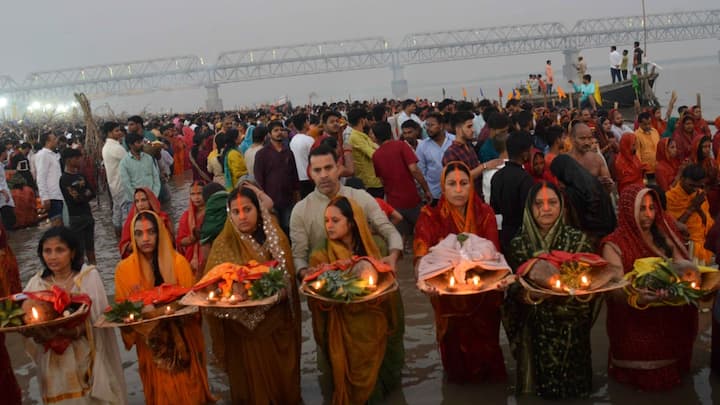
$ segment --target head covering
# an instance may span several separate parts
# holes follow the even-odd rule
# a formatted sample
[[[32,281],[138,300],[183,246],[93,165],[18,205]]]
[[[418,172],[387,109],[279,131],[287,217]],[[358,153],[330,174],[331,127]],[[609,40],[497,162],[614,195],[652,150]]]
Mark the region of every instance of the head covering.
[[[367,256],[377,259],[382,258],[380,251],[372,236],[367,220],[362,209],[352,199],[342,196],[337,196],[329,202],[328,207],[332,205],[337,201],[341,199],[347,199],[353,213],[353,221],[357,227],[358,233]],[[341,259],[348,259],[357,254],[357,252],[353,252],[338,240],[332,240],[328,238],[326,250],[314,252],[311,258],[311,266],[320,263],[332,263]]]
[[[666,164],[677,172],[682,162],[676,157],[671,157],[668,150],[669,144],[672,138],[661,138],[657,145],[656,152],[656,171],[657,169],[657,165]]]
[[[476,233],[476,220],[474,207],[476,203],[476,195],[474,187],[474,182],[469,174],[470,170],[466,164],[460,161],[455,161],[447,163],[442,172],[440,184],[443,191],[439,203],[442,216],[450,217],[459,231],[465,233]],[[461,166],[466,169],[466,173],[470,179],[469,184],[469,196],[464,215],[455,207],[447,201],[444,190],[444,187],[448,173],[449,168],[451,164]]]
[[[559,189],[551,183],[541,182],[533,186],[529,191],[523,214],[523,222],[517,236],[511,240],[508,258],[515,268],[526,261],[541,253],[547,253],[553,250],[559,250],[573,253],[590,251],[591,247],[585,234],[565,223],[565,203]],[[533,215],[532,210],[537,196],[542,190],[544,186],[556,193],[560,202],[560,208],[558,217],[547,233],[543,235]]]
[[[625,133],[621,138],[619,146],[619,153],[615,161],[615,174],[618,184],[618,192],[622,192],[624,188],[631,184],[643,184],[644,173],[645,167],[633,150],[636,140],[636,135],[633,133]]]
[[[173,226],[167,214],[162,210],[160,202],[151,189],[145,187],[142,187],[135,189],[133,195],[139,191],[144,192],[149,203],[151,210],[160,216],[161,222],[172,237],[173,233]],[[123,258],[127,257],[127,252],[126,248],[131,242],[131,227],[129,222],[134,218],[138,211],[134,203],[133,202],[130,209],[125,223],[124,223],[119,244],[120,253]]]
[[[551,165],[551,171],[565,187],[564,193],[567,198],[568,208],[572,207],[576,214],[576,219],[580,229],[591,236],[602,237],[615,230],[616,219],[610,198],[603,186],[595,177],[569,155],[561,154],[554,159]]]
[[[227,218],[227,205],[228,191],[222,190],[214,193],[206,200],[205,217],[201,229],[201,236],[200,240],[201,244],[212,243],[222,230]]]
[[[630,185],[621,194],[618,203],[618,228],[603,240],[602,244],[610,242],[617,246],[621,253],[624,273],[631,271],[635,260],[640,258],[661,256],[666,257],[665,253],[650,246],[644,240],[638,220],[642,201],[645,195],[650,195],[653,200],[655,208],[655,226],[666,239],[672,243],[671,248],[683,257],[688,259],[688,254],[681,239],[676,233],[672,218],[663,211],[659,197],[655,191],[638,185]]]
[[[130,232],[133,251],[130,255],[129,259],[140,265],[141,276],[145,284],[156,286],[162,284],[176,284],[177,282],[173,268],[174,264],[174,257],[176,253],[173,247],[172,239],[169,233],[163,224],[162,218],[153,211],[146,210],[140,212],[134,216],[130,225],[131,232]],[[147,260],[146,256],[141,254],[135,238],[135,228],[139,215],[144,213],[150,214],[155,218],[156,224],[157,243],[155,253],[157,256],[157,269],[155,269],[152,262]],[[161,276],[162,280],[156,279],[157,275]]]

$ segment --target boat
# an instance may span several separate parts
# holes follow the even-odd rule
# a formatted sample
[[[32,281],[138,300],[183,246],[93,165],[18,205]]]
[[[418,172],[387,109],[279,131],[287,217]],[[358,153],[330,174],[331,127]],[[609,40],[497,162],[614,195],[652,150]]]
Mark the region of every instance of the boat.
[[[626,109],[635,107],[636,98],[642,106],[658,106],[658,101],[653,91],[653,87],[659,75],[653,68],[652,72],[639,76],[639,87],[637,92],[633,85],[633,80],[626,80],[612,84],[600,85],[600,91],[602,102],[602,107],[607,110],[614,108]],[[557,93],[554,92],[546,97],[537,93],[529,94],[526,88],[520,88],[520,100],[524,102],[528,102],[536,106],[551,106],[562,107],[579,106],[579,94],[568,91],[573,88],[568,83],[569,88],[565,98],[560,99]],[[573,97],[572,104],[570,98]]]

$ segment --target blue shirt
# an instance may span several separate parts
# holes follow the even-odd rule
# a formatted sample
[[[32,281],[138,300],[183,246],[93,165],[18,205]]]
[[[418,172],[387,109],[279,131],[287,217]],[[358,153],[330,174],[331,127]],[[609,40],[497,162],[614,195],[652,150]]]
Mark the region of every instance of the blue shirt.
[[[151,189],[155,196],[159,196],[161,186],[158,167],[153,157],[141,151],[140,159],[136,159],[130,152],[120,161],[120,182],[125,192],[124,195],[125,201],[133,202],[134,193],[137,188],[144,187]]]
[[[419,143],[415,152],[418,158],[418,166],[428,184],[432,195],[434,199],[440,198],[442,191],[440,180],[443,168],[442,161],[443,156],[454,140],[455,136],[451,134],[446,134],[444,143],[440,146],[433,140],[429,138],[424,140]]]
[[[577,84],[573,84],[575,92],[581,93],[580,101],[581,103],[587,101],[589,96],[594,96],[595,90],[595,84],[591,83],[586,84],[582,84],[578,85]]]
[[[480,149],[479,154],[479,160],[482,164],[491,160],[496,159],[500,157],[493,144],[492,138],[487,138],[483,143]]]

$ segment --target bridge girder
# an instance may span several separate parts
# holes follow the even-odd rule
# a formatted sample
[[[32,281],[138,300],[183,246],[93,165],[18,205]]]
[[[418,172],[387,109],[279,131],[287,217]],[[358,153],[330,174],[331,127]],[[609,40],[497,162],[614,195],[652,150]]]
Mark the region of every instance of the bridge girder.
[[[407,65],[469,59],[605,47],[616,44],[629,44],[643,37],[642,18],[638,16],[579,20],[570,30],[558,22],[408,34],[395,49],[382,36],[348,40],[330,41],[227,52],[220,54],[214,65],[206,64],[203,59],[192,55],[30,73],[22,83],[16,83],[10,76],[0,76],[0,94],[12,94],[14,98],[28,101],[34,97],[65,97],[80,90],[91,96],[142,94],[155,91],[213,86],[225,83],[387,67],[395,68]],[[667,42],[720,37],[720,9],[672,13],[654,14],[646,16],[648,42]]]

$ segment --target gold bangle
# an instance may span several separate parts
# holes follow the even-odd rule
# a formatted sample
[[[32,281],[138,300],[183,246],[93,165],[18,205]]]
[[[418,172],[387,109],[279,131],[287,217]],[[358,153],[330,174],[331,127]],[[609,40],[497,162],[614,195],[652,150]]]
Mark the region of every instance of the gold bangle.
[[[588,298],[580,299],[581,296],[577,295],[574,296],[574,297],[577,301],[581,303],[585,303],[589,302],[594,298],[594,294],[592,293],[588,294],[585,294],[589,297]]]
[[[536,300],[533,300],[530,295],[530,291],[528,290],[526,290],[525,297],[526,302],[533,305],[538,305],[544,301],[544,297],[543,299],[542,297]]]

